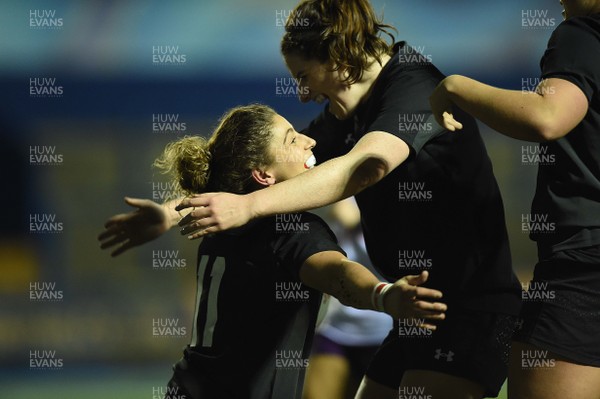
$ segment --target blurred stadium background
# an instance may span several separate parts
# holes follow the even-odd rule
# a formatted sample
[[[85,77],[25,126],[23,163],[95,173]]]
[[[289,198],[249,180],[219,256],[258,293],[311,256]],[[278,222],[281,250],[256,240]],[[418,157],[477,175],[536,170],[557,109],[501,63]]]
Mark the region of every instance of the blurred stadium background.
[[[123,195],[160,199],[171,195],[163,180],[150,165],[166,143],[184,134],[207,134],[223,111],[232,106],[259,101],[274,107],[300,129],[320,110],[316,105],[301,105],[295,97],[282,94],[280,79],[289,78],[278,51],[283,21],[297,1],[254,0],[184,1],[25,1],[4,1],[0,6],[0,92],[1,169],[3,184],[0,245],[0,397],[14,398],[161,398],[160,391],[170,376],[170,367],[188,341],[193,311],[196,242],[188,242],[175,231],[144,248],[136,249],[114,260],[100,250],[96,238],[108,216],[128,210]],[[460,73],[506,88],[523,89],[527,80],[539,77],[539,61],[553,27],[561,21],[559,0],[453,1],[372,0],[375,9],[398,29],[397,39],[406,40],[426,54],[445,74]],[[522,282],[528,281],[535,261],[535,248],[521,229],[521,214],[527,214],[535,185],[535,166],[522,163],[523,144],[501,137],[481,128],[503,193],[515,267]],[[155,336],[152,323],[175,322],[189,334]],[[539,10],[549,26],[530,26],[522,20],[529,10]],[[32,301],[32,291],[52,292],[56,300]],[[50,367],[31,367],[36,354],[49,361]],[[158,259],[172,261],[175,267],[155,267]],[[45,231],[36,231],[30,223],[47,222]],[[55,93],[47,96],[33,96],[32,91]],[[240,336],[252,326],[240,326]]]

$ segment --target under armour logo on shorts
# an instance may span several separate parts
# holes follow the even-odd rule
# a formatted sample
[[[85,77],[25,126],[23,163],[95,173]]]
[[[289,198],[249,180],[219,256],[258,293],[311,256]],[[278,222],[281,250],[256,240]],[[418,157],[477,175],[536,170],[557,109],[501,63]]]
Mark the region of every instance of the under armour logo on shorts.
[[[443,353],[441,349],[436,349],[436,355],[434,356],[436,360],[441,360],[439,359],[443,357],[446,358],[446,361],[449,362],[453,361],[454,352],[450,351],[447,353]]]
[[[346,138],[345,140],[345,144],[354,146],[356,144],[356,140],[354,138],[352,133],[349,133]]]
[[[524,322],[525,321],[521,318],[519,318],[515,323],[515,331],[519,331],[522,330]]]

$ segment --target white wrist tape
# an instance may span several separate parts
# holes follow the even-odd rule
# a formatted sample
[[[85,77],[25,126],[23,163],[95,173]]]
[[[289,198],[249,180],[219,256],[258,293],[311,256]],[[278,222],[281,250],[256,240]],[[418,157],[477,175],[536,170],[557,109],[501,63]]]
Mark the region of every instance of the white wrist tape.
[[[389,289],[394,285],[390,283],[382,283],[384,282],[377,284],[374,288],[372,292],[371,299],[372,304],[375,309],[382,312],[385,312],[384,306],[384,302],[385,295]]]

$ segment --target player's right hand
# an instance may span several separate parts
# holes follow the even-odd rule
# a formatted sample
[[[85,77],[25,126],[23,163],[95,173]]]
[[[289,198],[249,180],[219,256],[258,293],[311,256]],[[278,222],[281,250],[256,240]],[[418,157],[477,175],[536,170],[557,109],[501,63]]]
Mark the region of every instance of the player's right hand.
[[[101,243],[101,249],[107,249],[117,246],[111,253],[111,256],[117,256],[133,247],[138,246],[155,239],[170,229],[171,225],[167,210],[162,206],[150,200],[144,199],[131,198],[125,197],[125,203],[138,209],[127,213],[120,214],[110,217],[104,226],[105,230],[99,234],[98,239]]]

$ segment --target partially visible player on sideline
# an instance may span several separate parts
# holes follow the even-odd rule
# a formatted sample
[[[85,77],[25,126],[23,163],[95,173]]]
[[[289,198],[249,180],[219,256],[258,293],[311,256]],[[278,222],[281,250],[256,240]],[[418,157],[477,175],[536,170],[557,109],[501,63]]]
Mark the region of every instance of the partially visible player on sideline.
[[[453,113],[456,106],[465,110],[500,133],[520,140],[539,142],[540,152],[555,161],[539,163],[536,191],[531,212],[547,221],[531,230],[530,237],[537,243],[539,260],[535,267],[533,280],[528,287],[547,292],[546,300],[527,301],[522,310],[523,327],[516,336],[512,348],[509,375],[509,396],[516,399],[600,399],[600,66],[600,0],[562,0],[565,20],[553,32],[541,61],[541,81],[534,93],[499,89],[459,75],[451,76],[443,80],[431,97],[431,105],[437,120],[451,130],[461,129],[461,117]],[[541,360],[553,363],[553,367],[523,367],[523,362],[541,352]]]
[[[298,80],[301,101],[328,102],[322,113],[308,127],[306,134],[320,142],[315,152],[322,164],[288,181],[246,195],[209,193],[184,200],[179,208],[196,207],[183,221],[185,235],[197,236],[243,225],[250,220],[275,214],[312,209],[355,195],[360,210],[366,246],[374,268],[391,282],[408,271],[431,270],[428,286],[443,291],[448,308],[447,318],[431,337],[420,339],[405,334],[406,321],[400,320],[378,351],[359,389],[358,398],[398,399],[399,388],[408,393],[416,389],[434,398],[461,399],[497,395],[507,375],[510,342],[520,308],[521,287],[512,269],[502,201],[489,158],[474,119],[464,113],[465,133],[460,135],[449,132],[436,123],[429,104],[429,97],[444,75],[422,54],[404,42],[395,43],[388,26],[378,18],[368,0],[305,0],[296,6],[286,24],[280,48],[291,75]]]
[[[236,230],[204,239],[199,246],[196,305],[191,341],[181,361],[175,365],[168,397],[202,398],[301,399],[304,375],[321,298],[318,290],[334,296],[345,304],[359,308],[385,311],[393,317],[412,317],[424,320],[423,327],[435,329],[429,322],[443,319],[446,305],[427,300],[441,298],[441,291],[416,286],[426,282],[428,273],[401,278],[393,284],[383,283],[363,266],[347,259],[327,225],[317,215],[302,213],[292,217],[273,217],[260,220]],[[271,186],[303,172],[316,162],[312,151],[316,141],[295,131],[288,121],[267,106],[252,105],[233,109],[226,113],[210,139],[187,137],[169,144],[155,165],[174,174],[174,180],[184,192],[202,192],[206,190],[221,190],[237,193],[246,193]],[[129,201],[138,211],[111,218],[100,237],[103,249],[125,243],[153,225],[158,231],[170,226],[169,217],[162,207],[152,202]]]

